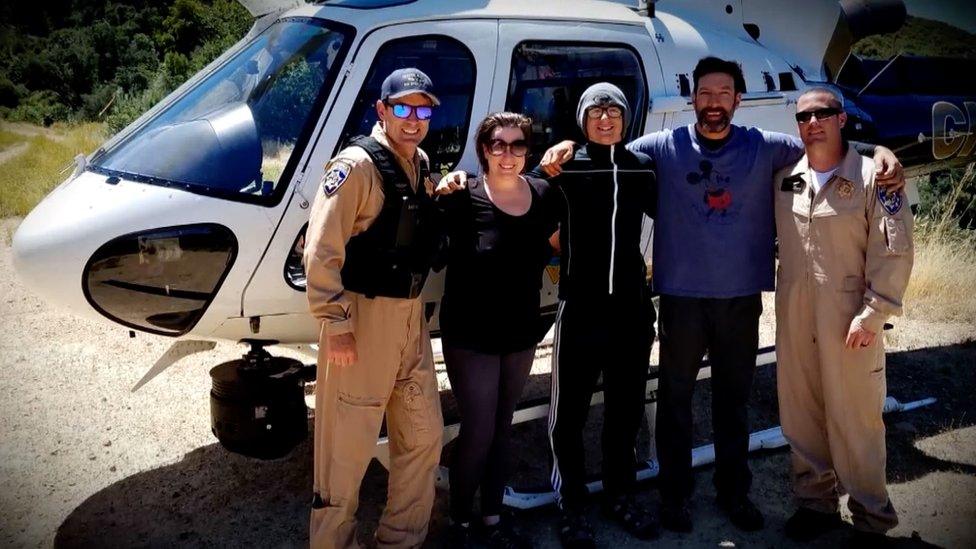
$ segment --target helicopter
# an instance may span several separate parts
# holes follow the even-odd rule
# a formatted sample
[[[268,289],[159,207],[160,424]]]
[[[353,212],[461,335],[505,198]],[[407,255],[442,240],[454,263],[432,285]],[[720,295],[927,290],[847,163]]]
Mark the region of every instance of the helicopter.
[[[812,0],[799,4],[774,0],[572,0],[328,0],[312,4],[297,0],[239,0],[255,18],[245,37],[90,155],[77,157],[74,171],[21,222],[13,239],[14,268],[32,291],[76,314],[175,339],[172,347],[149,369],[134,391],[186,355],[213,349],[215,341],[246,342],[252,350],[227,369],[231,380],[214,378],[214,425],[214,434],[229,449],[260,457],[281,456],[302,438],[307,427],[301,386],[310,376],[298,361],[271,356],[266,347],[277,345],[307,346],[318,341],[319,326],[308,310],[302,254],[310,207],[329,159],[354,137],[368,133],[376,118],[373,106],[384,77],[395,69],[412,65],[431,76],[441,102],[422,147],[428,152],[433,172],[478,171],[473,139],[479,119],[490,111],[522,111],[533,120],[533,144],[528,163],[537,162],[547,147],[563,139],[579,137],[574,108],[581,91],[597,81],[611,81],[623,90],[635,108],[624,139],[694,122],[691,71],[698,59],[713,54],[742,63],[747,89],[736,112],[736,124],[795,134],[794,102],[807,86],[829,86],[843,96],[850,119],[847,137],[902,151],[910,174],[965,160],[973,152],[976,90],[962,86],[905,91],[895,74],[910,59],[878,66],[851,55],[851,45],[863,37],[897,30],[907,16],[901,0]],[[433,338],[438,335],[437,311],[443,288],[443,272],[430,276],[422,295]],[[558,267],[543,273],[542,309],[551,322],[557,307]],[[522,405],[516,422],[543,416],[547,402]],[[642,246],[648,263],[653,222],[644,224]],[[893,110],[912,114],[901,125],[888,123]],[[757,364],[774,361],[772,349],[763,349]],[[222,390],[250,382],[247,391]],[[446,426],[445,442],[458,427]],[[229,393],[245,400],[228,403]]]

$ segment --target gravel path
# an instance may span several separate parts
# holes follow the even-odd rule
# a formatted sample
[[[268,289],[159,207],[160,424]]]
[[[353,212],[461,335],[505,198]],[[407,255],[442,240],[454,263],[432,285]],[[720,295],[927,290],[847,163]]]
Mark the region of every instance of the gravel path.
[[[311,447],[306,441],[284,459],[262,462],[224,451],[210,433],[208,368],[222,361],[237,358],[244,348],[220,343],[213,352],[187,358],[134,394],[129,390],[173,340],[140,333],[133,338],[120,326],[77,319],[53,308],[26,292],[12,272],[9,238],[0,239],[0,547],[208,546],[304,547],[307,543],[307,517],[311,478]],[[940,399],[939,405],[888,417],[889,474],[892,496],[903,522],[893,533],[906,546],[976,547],[976,406],[971,399],[976,380],[976,326],[899,321],[889,358],[889,392],[905,401],[932,395]],[[750,462],[755,474],[754,499],[767,516],[767,528],[758,534],[739,534],[722,519],[714,505],[709,468],[699,472],[695,506],[696,530],[689,536],[664,534],[665,545],[782,547],[781,525],[790,512],[787,452],[779,451],[755,456]],[[544,482],[547,464],[544,421],[517,425],[517,484],[527,486]],[[776,424],[774,371],[767,367],[758,372],[752,415],[755,429]],[[385,493],[385,471],[374,462],[364,483],[362,514],[364,541],[374,527]],[[517,514],[515,522],[543,547],[555,547],[555,511],[546,508]],[[637,547],[619,529],[605,524],[595,508],[590,519],[598,528],[602,546]],[[446,524],[446,494],[439,491],[428,546],[438,547]],[[698,393],[701,415],[695,438],[708,440],[707,381]],[[542,356],[535,367],[530,393],[547,393],[547,359]],[[772,302],[768,298],[762,339],[772,343]],[[658,493],[652,481],[642,497],[655,506]],[[824,540],[824,546],[839,545],[847,534],[840,532]],[[599,430],[599,408],[593,415],[591,433]],[[0,229],[9,234],[15,222],[7,220]],[[595,471],[597,455],[589,461]]]

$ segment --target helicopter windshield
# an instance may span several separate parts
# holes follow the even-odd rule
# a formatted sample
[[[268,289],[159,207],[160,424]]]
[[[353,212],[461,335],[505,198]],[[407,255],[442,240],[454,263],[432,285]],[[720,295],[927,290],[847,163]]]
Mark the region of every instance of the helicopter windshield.
[[[147,183],[181,187],[194,192],[261,204],[273,204],[278,202],[297,161],[292,154],[300,143],[305,142],[334,81],[353,34],[352,27],[315,18],[288,18],[277,21],[222,66],[117,145],[95,157],[92,162],[95,171]]]

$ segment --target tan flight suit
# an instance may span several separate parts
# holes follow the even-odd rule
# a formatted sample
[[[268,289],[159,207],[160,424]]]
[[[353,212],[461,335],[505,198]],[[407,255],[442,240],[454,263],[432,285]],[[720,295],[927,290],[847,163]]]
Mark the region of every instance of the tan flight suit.
[[[887,212],[876,192],[873,161],[857,154],[851,147],[833,177],[813,196],[811,183],[815,177],[805,156],[794,166],[780,171],[775,178],[775,211],[779,249],[776,301],[777,336],[776,343],[779,410],[784,433],[791,445],[794,491],[800,505],[821,512],[837,512],[839,494],[846,490],[850,495],[849,505],[856,529],[883,533],[899,522],[886,490],[886,446],[882,412],[886,391],[883,326],[889,315],[899,315],[913,263],[912,214],[903,193],[899,193],[900,205]],[[853,350],[845,348],[846,336],[853,320],[878,335],[870,346]]]
[[[390,547],[418,547],[425,539],[434,498],[435,471],[440,457],[443,424],[429,336],[420,299],[370,298],[344,289],[340,274],[349,238],[366,230],[380,212],[384,199],[382,178],[365,151],[357,147],[347,147],[328,163],[310,215],[304,259],[307,275],[307,292],[312,315],[321,321],[317,375],[314,444],[313,505],[310,524],[310,546],[316,548],[359,547],[355,533],[360,484],[375,450],[385,410],[389,437],[390,465],[387,503],[376,532],[377,544]],[[327,335],[349,332],[355,334],[358,362],[345,367],[327,364]],[[396,157],[416,190],[421,150],[413,160]],[[370,135],[390,149],[384,132],[377,124]],[[327,194],[323,189],[328,177],[341,185]],[[349,175],[341,182],[334,174],[337,167]],[[429,191],[433,184],[422,182]]]

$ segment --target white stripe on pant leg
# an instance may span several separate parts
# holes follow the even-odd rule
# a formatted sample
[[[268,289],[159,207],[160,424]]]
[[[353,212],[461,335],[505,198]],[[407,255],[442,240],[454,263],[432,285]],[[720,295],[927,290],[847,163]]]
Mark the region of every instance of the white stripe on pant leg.
[[[557,506],[561,504],[561,495],[560,491],[562,480],[559,471],[558,459],[555,451],[553,435],[557,419],[557,415],[559,390],[558,369],[562,323],[565,301],[560,301],[556,315],[553,349],[551,364],[551,384],[550,405],[548,421],[548,433],[553,460],[553,467],[550,479],[555,494]]]

